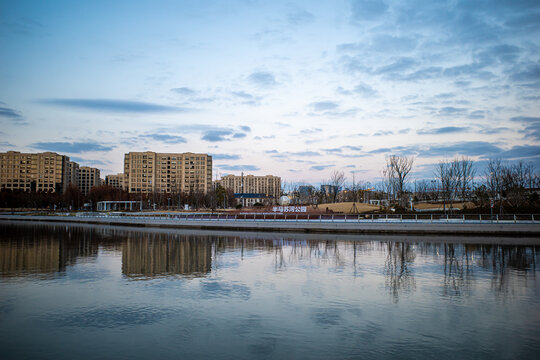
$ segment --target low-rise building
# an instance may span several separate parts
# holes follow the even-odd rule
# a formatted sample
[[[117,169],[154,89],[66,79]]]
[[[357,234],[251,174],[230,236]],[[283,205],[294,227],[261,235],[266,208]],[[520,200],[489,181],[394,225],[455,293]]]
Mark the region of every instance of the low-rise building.
[[[238,202],[244,206],[251,206],[257,203],[265,204],[269,205],[277,203],[278,198],[281,194],[281,181],[280,177],[269,175],[263,176],[245,175],[227,175],[222,177],[221,180],[215,180],[215,186],[219,185],[226,189],[229,189],[233,191]]]
[[[125,177],[123,173],[119,173],[115,175],[107,175],[105,178],[105,184],[117,189],[125,189],[126,187],[125,181]]]

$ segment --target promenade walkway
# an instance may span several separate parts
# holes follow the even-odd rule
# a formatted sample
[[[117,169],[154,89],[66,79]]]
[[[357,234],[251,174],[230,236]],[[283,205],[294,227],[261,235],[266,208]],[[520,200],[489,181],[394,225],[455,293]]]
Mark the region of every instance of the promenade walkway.
[[[320,233],[378,234],[402,234],[463,235],[514,236],[540,237],[540,217],[536,218],[532,215],[524,215],[501,218],[479,218],[469,219],[464,216],[457,217],[433,216],[428,217],[378,216],[336,216],[326,215],[313,217],[283,216],[272,214],[239,214],[235,215],[213,214],[131,214],[127,216],[123,214],[103,214],[89,213],[76,216],[40,216],[18,215],[0,215],[0,220],[83,223],[94,224],[151,227],[236,231],[262,231],[285,232]]]

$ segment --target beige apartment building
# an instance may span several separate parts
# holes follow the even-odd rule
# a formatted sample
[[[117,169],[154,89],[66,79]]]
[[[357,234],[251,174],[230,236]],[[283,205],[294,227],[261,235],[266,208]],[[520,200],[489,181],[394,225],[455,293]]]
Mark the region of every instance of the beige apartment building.
[[[211,190],[212,184],[212,157],[206,154],[188,153],[166,153],[144,152],[132,152],[125,154],[124,165],[125,182],[130,193],[147,193],[154,192],[177,193],[183,192],[186,193],[199,191],[206,193]]]
[[[219,185],[226,189],[230,189],[234,192],[237,199],[244,206],[250,206],[257,202],[269,204],[275,203],[281,194],[281,178],[276,176],[268,175],[264,176],[244,175],[227,175],[214,182],[216,186]]]
[[[100,176],[100,170],[96,168],[83,166],[79,168],[78,187],[82,194],[87,195],[90,191],[92,187],[101,185]]]
[[[67,187],[69,181],[68,177],[69,171],[69,157],[52,152],[36,153],[23,153],[12,151],[0,153],[0,189],[15,190],[28,192],[32,191],[47,192],[64,192]]]
[[[125,189],[126,187],[125,180],[125,176],[123,173],[119,173],[115,175],[107,175],[105,178],[105,184],[117,189]]]

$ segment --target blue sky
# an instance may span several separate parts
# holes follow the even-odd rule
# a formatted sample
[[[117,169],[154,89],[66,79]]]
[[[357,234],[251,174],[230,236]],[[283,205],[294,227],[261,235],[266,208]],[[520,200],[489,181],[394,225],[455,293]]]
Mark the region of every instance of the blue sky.
[[[68,155],[80,163],[100,168],[103,175],[123,171],[123,154],[130,151],[201,152],[214,155],[214,175],[232,173],[274,174],[292,182],[317,182],[328,179],[332,170],[340,170],[359,179],[376,181],[388,154],[415,156],[415,177],[430,177],[438,160],[464,155],[481,162],[491,158],[532,161],[540,167],[540,2],[536,1],[262,1],[8,1],[0,0],[0,151],[54,151]]]

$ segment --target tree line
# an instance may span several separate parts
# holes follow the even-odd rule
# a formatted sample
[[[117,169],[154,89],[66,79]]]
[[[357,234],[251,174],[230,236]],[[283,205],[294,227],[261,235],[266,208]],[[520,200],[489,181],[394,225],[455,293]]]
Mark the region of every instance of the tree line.
[[[520,161],[511,163],[496,159],[490,159],[485,166],[483,171],[479,172],[475,161],[467,157],[457,157],[453,159],[444,159],[435,164],[432,176],[428,179],[416,179],[412,178],[415,157],[391,155],[386,158],[385,164],[381,172],[381,181],[376,183],[356,180],[354,172],[349,183],[343,171],[333,170],[328,179],[322,181],[323,186],[319,189],[304,183],[284,183],[284,192],[301,204],[317,204],[331,202],[367,202],[371,200],[378,200],[396,209],[403,210],[410,208],[411,203],[426,202],[440,202],[444,211],[451,210],[454,204],[472,202],[477,207],[484,210],[492,206],[501,213],[505,211],[533,211],[539,207],[540,177],[533,164]],[[329,193],[325,190],[326,185],[335,191]]]
[[[0,208],[7,209],[34,209],[74,211],[81,210],[96,210],[98,201],[141,201],[144,209],[169,209],[173,210],[182,209],[187,205],[192,209],[199,209],[204,208],[208,209],[227,208],[234,207],[236,203],[233,192],[220,186],[206,193],[198,190],[186,192],[174,191],[170,193],[159,192],[139,193],[133,193],[107,185],[93,186],[86,197],[75,185],[70,184],[63,193],[53,192],[31,192],[4,190],[0,191]]]

